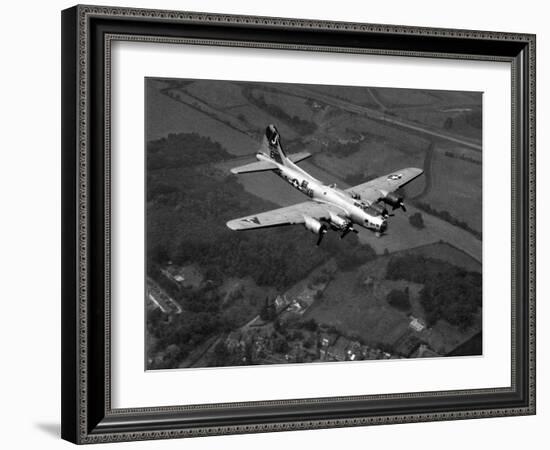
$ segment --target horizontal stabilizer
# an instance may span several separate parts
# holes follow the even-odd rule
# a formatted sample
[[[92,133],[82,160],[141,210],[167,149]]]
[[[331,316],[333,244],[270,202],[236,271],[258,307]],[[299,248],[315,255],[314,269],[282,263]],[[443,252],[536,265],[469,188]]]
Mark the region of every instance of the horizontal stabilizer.
[[[297,153],[296,153],[288,155],[288,159],[290,159],[293,163],[297,163],[308,158],[312,156],[312,154],[308,152],[299,152]]]
[[[276,164],[272,163],[268,161],[259,161],[237,167],[230,169],[231,173],[236,174],[254,172],[258,172],[272,170],[277,168]]]

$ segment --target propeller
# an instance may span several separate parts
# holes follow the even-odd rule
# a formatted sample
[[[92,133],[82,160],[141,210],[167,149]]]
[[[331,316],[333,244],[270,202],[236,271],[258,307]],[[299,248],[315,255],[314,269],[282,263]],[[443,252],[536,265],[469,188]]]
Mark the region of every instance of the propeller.
[[[340,235],[340,239],[343,239],[349,232],[353,232],[358,235],[358,231],[357,230],[353,228],[353,225],[351,221],[348,221],[345,226],[344,225],[341,229],[342,233]]]
[[[356,230],[351,226],[350,226],[346,228],[341,232],[340,239],[343,239],[349,232],[353,232],[357,234],[359,232]]]
[[[324,236],[327,232],[327,228],[323,226],[324,227],[320,228],[318,235],[318,239],[316,243],[317,246],[319,246]]]
[[[400,208],[405,212],[406,212],[406,208],[402,200],[399,204],[395,205],[393,205],[392,210],[393,211],[394,211],[399,208]]]

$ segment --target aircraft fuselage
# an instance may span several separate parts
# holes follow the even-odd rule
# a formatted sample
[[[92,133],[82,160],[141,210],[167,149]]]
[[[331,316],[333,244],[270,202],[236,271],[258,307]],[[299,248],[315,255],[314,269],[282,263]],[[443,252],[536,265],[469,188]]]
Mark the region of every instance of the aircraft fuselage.
[[[336,225],[344,219],[368,229],[381,233],[385,231],[387,227],[386,219],[375,211],[369,212],[369,205],[357,199],[354,199],[350,193],[340,189],[333,185],[327,185],[318,180],[289,160],[287,160],[283,165],[261,152],[257,152],[256,158],[261,161],[267,161],[277,166],[274,172],[293,187],[316,202],[328,204],[342,211],[337,217],[331,216],[329,221],[332,225]]]

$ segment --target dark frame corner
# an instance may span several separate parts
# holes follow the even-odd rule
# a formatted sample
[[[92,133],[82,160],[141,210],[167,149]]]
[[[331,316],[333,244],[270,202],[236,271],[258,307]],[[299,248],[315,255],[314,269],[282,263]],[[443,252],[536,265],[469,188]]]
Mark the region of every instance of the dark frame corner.
[[[290,19],[90,6],[76,6],[62,12],[62,437],[74,443],[89,443],[239,433],[259,432],[531,414],[535,414],[535,35]],[[512,386],[507,388],[429,393],[413,396],[389,395],[268,402],[254,402],[246,405],[222,404],[207,408],[182,407],[115,410],[110,405],[109,304],[109,149],[109,88],[110,41],[119,39],[164,42],[190,42],[231,46],[236,42],[243,46],[428,57],[509,61],[512,66],[512,156],[514,169],[512,174],[513,272],[513,351]]]

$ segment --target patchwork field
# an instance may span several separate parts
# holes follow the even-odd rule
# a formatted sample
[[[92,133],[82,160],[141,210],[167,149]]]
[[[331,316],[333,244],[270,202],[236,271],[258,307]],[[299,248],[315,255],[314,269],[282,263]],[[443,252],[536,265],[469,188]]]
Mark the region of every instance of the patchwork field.
[[[147,79],[146,84],[146,138],[148,145],[148,251],[152,268],[150,276],[165,287],[184,313],[175,313],[173,308],[160,308],[152,299],[148,303],[148,341],[151,367],[205,366],[221,357],[228,333],[252,327],[261,311],[268,316],[267,299],[286,294],[298,297],[318,271],[334,264],[329,283],[302,318],[333,327],[353,340],[353,335],[381,350],[399,347],[412,336],[428,343],[431,350],[445,355],[481,332],[481,312],[467,329],[461,329],[423,308],[420,299],[424,284],[385,277],[390,258],[409,254],[439,259],[459,268],[480,273],[482,258],[482,204],[481,97],[479,93],[375,88],[363,88],[198,80]],[[305,196],[270,172],[231,175],[230,168],[254,161],[266,128],[272,122],[280,131],[282,144],[287,152],[310,151],[314,156],[299,165],[317,179],[346,188],[405,167],[422,167],[425,174],[404,189],[406,212],[397,209],[388,220],[388,230],[381,238],[364,228],[340,241],[333,232],[316,248],[316,237],[301,227],[274,228],[256,232],[234,233],[225,226],[226,220],[308,200]],[[411,304],[405,311],[388,302],[390,292],[406,292]],[[162,275],[172,263],[182,269],[176,274],[186,278],[176,286]],[[411,321],[415,318],[425,322],[428,314],[438,318],[420,331],[411,331]],[[275,335],[276,321],[268,321],[265,328]],[[286,361],[284,353],[278,351],[272,362]],[[406,354],[400,348],[394,354]],[[250,351],[252,342],[244,343]]]
[[[381,345],[387,348],[393,347],[402,337],[410,332],[411,316],[425,321],[425,312],[419,301],[419,293],[423,286],[402,280],[386,280],[387,263],[392,256],[381,256],[354,271],[337,273],[324,292],[322,297],[306,312],[306,319],[313,318],[319,323],[327,324],[346,331],[348,335],[357,335],[372,345]],[[417,336],[428,343],[437,353],[446,354],[479,332],[481,325],[481,316],[479,316],[472,327],[462,330],[440,319],[435,325],[420,332]],[[479,263],[462,252],[446,244],[434,244],[398,254],[418,254],[436,258],[470,270],[480,269]],[[411,310],[404,312],[389,305],[387,299],[388,293],[395,289],[402,290],[408,287],[410,295]]]
[[[156,85],[157,81],[147,84],[147,107],[146,128],[148,140],[155,140],[166,136],[171,133],[197,133],[203,136],[207,136],[216,141],[222,143],[227,150],[236,156],[253,153],[258,146],[260,130],[257,137],[252,137],[243,132],[238,131],[225,125],[218,120],[182,102],[163,94]],[[165,86],[164,82],[161,86]]]
[[[442,211],[447,210],[451,215],[464,221],[477,231],[482,231],[482,168],[480,164],[476,164],[466,160],[446,156],[446,152],[455,152],[459,149],[446,145],[438,148],[432,155],[431,174],[431,189],[421,200],[428,203],[437,210]]]

